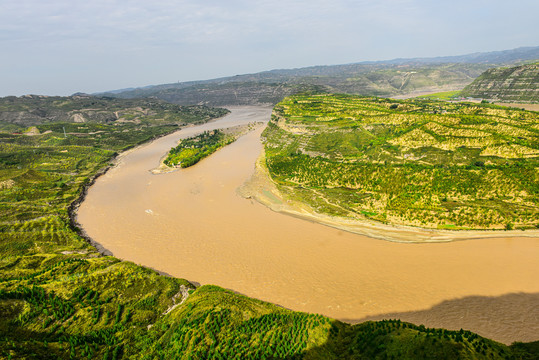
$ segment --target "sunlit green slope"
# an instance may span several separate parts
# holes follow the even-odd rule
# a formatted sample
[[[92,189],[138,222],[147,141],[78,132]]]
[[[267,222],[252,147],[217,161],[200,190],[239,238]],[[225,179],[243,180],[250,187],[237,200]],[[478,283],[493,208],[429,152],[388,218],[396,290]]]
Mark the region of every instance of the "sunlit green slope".
[[[272,120],[264,133],[267,165],[273,179],[288,196],[309,204],[315,211],[353,218],[367,218],[386,223],[410,225],[433,228],[458,228],[491,229],[534,228],[539,225],[539,113],[488,105],[465,103],[451,103],[422,100],[394,100],[344,95],[298,95],[285,99],[275,107]]]

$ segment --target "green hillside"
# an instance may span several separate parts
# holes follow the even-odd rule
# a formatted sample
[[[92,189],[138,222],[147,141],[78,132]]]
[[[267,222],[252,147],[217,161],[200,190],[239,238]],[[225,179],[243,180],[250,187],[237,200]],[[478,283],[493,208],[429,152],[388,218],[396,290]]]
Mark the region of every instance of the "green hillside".
[[[17,97],[13,96],[0,98],[0,123],[3,129],[7,130],[34,125],[63,122],[68,123],[81,123],[88,122],[106,124],[127,122],[145,125],[182,124],[195,123],[208,120],[226,114],[228,110],[211,108],[204,106],[181,106],[169,103],[156,99],[119,99],[107,97],[95,97],[83,94],[67,97],[32,95]]]
[[[482,74],[470,84],[464,88],[460,95],[470,97],[499,101],[514,102],[524,102],[539,103],[539,63],[520,66],[489,69]]]
[[[410,225],[430,228],[467,229],[491,229],[534,228],[539,226],[539,113],[487,105],[464,103],[450,103],[422,100],[394,100],[343,95],[298,95],[284,100],[275,107],[271,122],[265,131],[266,164],[273,179],[288,197],[308,204],[317,212],[357,219],[371,219],[386,223]]]
[[[139,122],[101,123],[92,122],[36,124],[31,136],[19,134],[25,130],[19,124],[17,133],[0,131],[0,359],[231,359],[344,359],[348,358],[383,359],[531,359],[538,356],[537,343],[518,344],[508,347],[466,331],[430,329],[398,321],[368,322],[352,326],[322,316],[295,312],[213,286],[195,287],[187,281],[161,275],[155,271],[109,256],[102,256],[79,235],[76,226],[70,219],[71,206],[82,194],[94,175],[109,165],[117,152],[176,129],[177,125],[152,125],[142,115]],[[212,110],[192,121],[203,121],[223,111]]]

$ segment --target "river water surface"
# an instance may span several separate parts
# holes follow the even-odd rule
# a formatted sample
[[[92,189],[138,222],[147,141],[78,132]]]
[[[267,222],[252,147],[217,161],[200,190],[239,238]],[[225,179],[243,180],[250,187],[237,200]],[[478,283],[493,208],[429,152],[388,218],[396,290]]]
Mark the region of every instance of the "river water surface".
[[[539,238],[497,238],[429,244],[403,244],[368,238],[271,211],[258,203],[240,197],[235,191],[253,173],[255,162],[262,148],[260,141],[261,128],[244,136],[193,167],[165,174],[155,175],[149,172],[158,166],[161,158],[180,139],[208,129],[228,127],[254,121],[268,121],[271,112],[269,108],[244,107],[232,109],[232,114],[215,122],[185,129],[142,146],[121,156],[117,166],[98,179],[90,189],[78,212],[78,220],[90,237],[120,258],[202,284],[214,284],[295,310],[317,313],[352,322],[370,319],[396,318],[428,326],[470,330],[502,342],[539,340]]]

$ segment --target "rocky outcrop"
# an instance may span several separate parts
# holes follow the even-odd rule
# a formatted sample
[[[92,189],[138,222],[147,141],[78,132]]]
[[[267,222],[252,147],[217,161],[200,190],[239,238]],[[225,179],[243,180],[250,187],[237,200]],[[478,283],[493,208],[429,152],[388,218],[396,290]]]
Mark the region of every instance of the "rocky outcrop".
[[[465,87],[461,93],[464,96],[498,101],[511,102],[539,102],[539,63],[524,65],[507,68],[496,68],[487,70],[469,85]]]

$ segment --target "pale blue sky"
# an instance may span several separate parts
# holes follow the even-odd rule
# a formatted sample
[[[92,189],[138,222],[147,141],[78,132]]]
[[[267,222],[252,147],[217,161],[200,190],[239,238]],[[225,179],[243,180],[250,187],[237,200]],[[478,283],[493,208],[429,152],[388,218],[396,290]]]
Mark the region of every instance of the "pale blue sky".
[[[290,0],[286,1],[256,0],[215,1],[211,0],[0,0],[0,96],[30,94],[67,95],[78,91],[93,92],[155,84],[204,79],[282,68],[337,64],[407,57],[425,57],[453,55],[539,45],[539,0],[500,1],[496,0],[459,0],[447,1],[425,0],[332,0]]]

